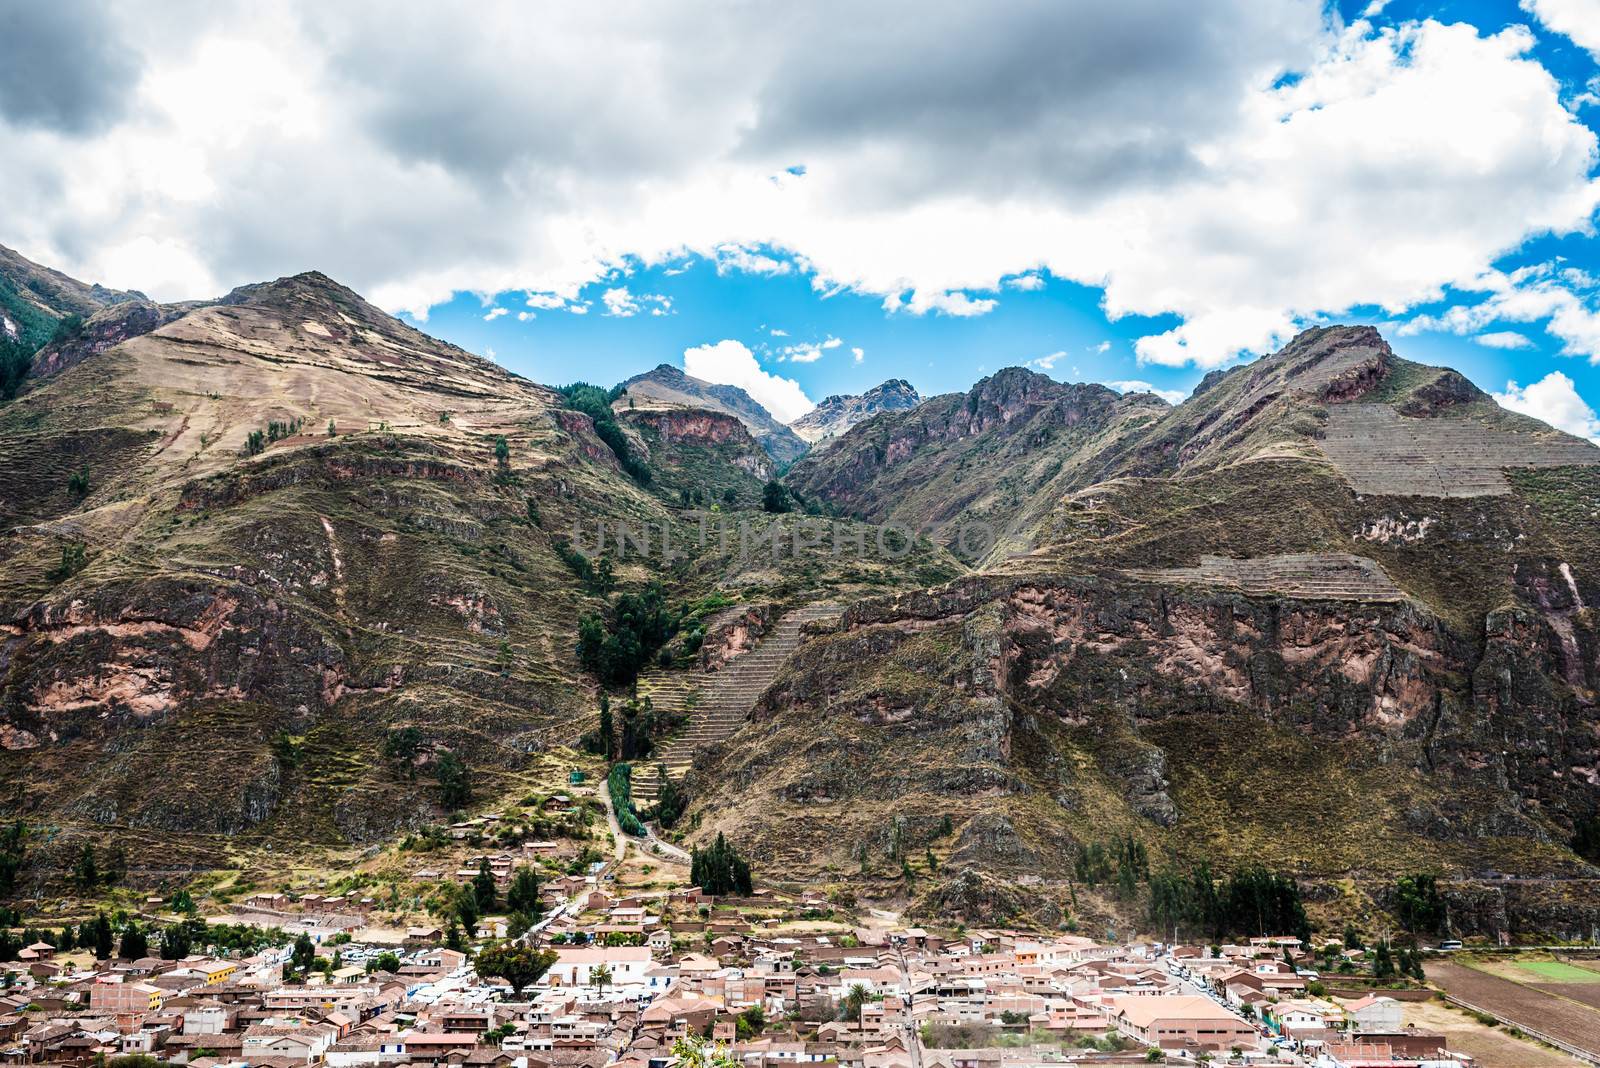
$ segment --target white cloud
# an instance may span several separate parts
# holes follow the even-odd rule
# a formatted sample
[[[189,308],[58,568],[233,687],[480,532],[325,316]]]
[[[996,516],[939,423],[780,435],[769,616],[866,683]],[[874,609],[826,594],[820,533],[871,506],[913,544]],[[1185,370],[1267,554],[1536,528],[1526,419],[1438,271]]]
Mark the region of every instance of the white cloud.
[[[507,314],[509,310],[502,307],[494,307],[482,317],[486,321],[492,321]]]
[[[1567,36],[1575,43],[1589,52],[1600,63],[1600,0],[1522,0],[1520,8],[1532,14],[1550,31]]]
[[[830,336],[822,342],[820,347],[825,350],[840,347],[843,343],[841,339],[835,336]]]
[[[777,328],[772,328],[769,332],[772,337],[787,337],[789,333],[785,330]]]
[[[1106,353],[1111,348],[1111,344],[1108,340],[1104,340],[1093,347],[1089,350],[1098,355]]]
[[[1473,338],[1478,344],[1492,348],[1510,350],[1534,348],[1533,342],[1525,335],[1514,331],[1496,331],[1477,335]]]
[[[1007,287],[1025,291],[1035,291],[1043,288],[1045,284],[1044,280],[1039,274],[1031,272],[1003,280]]]
[[[1531,237],[1586,228],[1596,205],[1595,136],[1561,103],[1562,86],[1531,56],[1532,32],[1423,21],[1381,27],[1327,16],[1322,0],[921,5],[912,17],[857,19],[845,3],[635,6],[626,19],[590,4],[556,8],[533,20],[509,0],[474,5],[472,19],[424,2],[221,4],[146,13],[109,4],[82,28],[128,62],[75,67],[74,79],[117,78],[86,113],[50,115],[0,96],[0,187],[7,191],[8,244],[80,276],[177,300],[316,266],[390,307],[418,314],[455,293],[526,290],[582,315],[576,294],[626,261],[674,265],[697,253],[730,270],[807,271],[821,291],[856,290],[910,314],[982,315],[1019,279],[1046,275],[1102,289],[1109,316],[1176,314],[1178,326],[1135,343],[1145,363],[1214,365],[1271,347],[1304,322],[1364,304],[1397,316],[1480,274]],[[1590,41],[1594,0],[1528,0],[1544,26]],[[33,25],[58,5],[23,5],[4,42],[23,55],[43,54]],[[1584,305],[1567,305],[1548,328],[1575,352],[1588,342]]]
[[[1438,315],[1418,316],[1402,324],[1397,332],[1405,336],[1429,330],[1471,335],[1497,321],[1542,322],[1547,333],[1562,342],[1564,354],[1587,356],[1590,363],[1600,364],[1600,283],[1585,273],[1554,262],[1526,266],[1510,273],[1490,270],[1461,285],[1464,290],[1488,293],[1486,298],[1474,304],[1456,304]]]
[[[944,291],[916,289],[911,291],[908,299],[903,292],[893,292],[886,296],[883,303],[884,310],[891,312],[905,310],[918,315],[933,311],[956,317],[970,317],[986,314],[998,305],[998,301],[991,298],[974,299],[964,292],[958,290]]]
[[[602,295],[602,301],[605,306],[607,315],[619,317],[629,317],[637,314],[640,309],[637,303],[626,287],[607,288]]]
[[[1508,382],[1505,392],[1493,393],[1495,400],[1504,407],[1542,420],[1557,428],[1600,444],[1600,420],[1593,408],[1580,397],[1572,380],[1561,372],[1550,372],[1542,380],[1520,388],[1515,381]]]
[[[1136,380],[1124,380],[1104,383],[1110,388],[1122,393],[1135,392],[1151,393],[1170,404],[1175,405],[1182,403],[1189,395],[1184,391],[1159,389],[1147,382]]]
[[[762,369],[751,351],[739,341],[726,339],[713,344],[707,344],[686,349],[684,353],[684,370],[691,376],[715,383],[729,384],[742,388],[781,422],[791,422],[814,407],[797,382],[771,374]]]
[[[809,363],[817,361],[823,354],[821,347],[813,344],[802,344],[785,348],[778,359],[794,363]]]
[[[795,267],[788,259],[780,259],[751,248],[738,245],[722,245],[715,250],[714,256],[718,273],[723,274],[735,270],[750,273],[769,275],[787,274]]]
[[[1046,371],[1052,370],[1057,361],[1066,355],[1065,351],[1056,351],[1044,356],[1028,361],[1028,366],[1034,366]]]
[[[539,293],[529,292],[526,296],[526,303],[530,308],[546,310],[554,310],[566,307],[569,298],[556,293]]]
[[[516,318],[520,321],[528,321],[536,318],[536,314],[532,311],[519,311]]]
[[[859,347],[852,347],[852,353],[854,362],[860,364],[864,359],[864,350]]]

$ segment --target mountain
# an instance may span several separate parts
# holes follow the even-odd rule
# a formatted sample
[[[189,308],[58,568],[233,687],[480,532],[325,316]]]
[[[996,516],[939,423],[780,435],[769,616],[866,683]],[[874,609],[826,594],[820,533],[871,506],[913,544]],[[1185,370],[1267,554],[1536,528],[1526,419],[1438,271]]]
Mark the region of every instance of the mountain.
[[[617,583],[631,592],[664,578],[685,621],[677,653],[692,657],[699,616],[742,596],[756,604],[944,582],[963,570],[939,550],[922,546],[911,560],[834,562],[824,553],[747,554],[739,544],[785,520],[756,509],[771,463],[738,420],[720,413],[641,409],[620,413],[621,435],[656,475],[646,486],[624,471],[613,440],[559,394],[403,324],[315,271],[242,288],[202,306],[158,308],[157,320],[52,369],[0,408],[0,807],[53,833],[29,847],[30,886],[59,886],[83,842],[123,842],[139,886],[228,863],[262,866],[325,849],[395,844],[404,833],[448,820],[452,808],[433,776],[450,753],[470,768],[475,806],[512,805],[560,761],[597,722],[598,688],[576,657],[579,617],[606,609],[605,588],[581,553],[610,558]],[[735,537],[707,540],[699,511],[677,507],[680,487],[711,492]]]
[[[809,514],[785,513],[763,486],[779,467],[749,396],[657,368],[618,395],[553,391],[401,323],[314,271],[182,307],[119,299],[41,351],[34,376],[0,412],[0,803],[37,828],[22,886],[59,897],[82,844],[123,842],[141,887],[230,868],[273,886],[286,865],[381,853],[406,894],[427,894],[398,845],[465,812],[507,814],[573,767],[605,773],[580,742],[634,693],[629,671],[601,687],[592,655],[597,626],[659,712],[685,716],[640,765],[641,797],[676,782],[689,806],[669,836],[697,846],[724,832],[766,882],[804,886],[940,921],[1134,929],[1148,923],[1146,888],[1115,894],[1082,879],[1078,859],[1132,838],[1160,871],[1268,869],[1293,876],[1325,929],[1391,909],[1400,875],[1436,873],[1459,931],[1573,937],[1600,923],[1600,857],[1577,853],[1600,805],[1600,569],[1600,448],[1497,406],[1456,372],[1405,361],[1370,327],[1311,330],[1272,356],[1208,376],[1182,405],[1009,369],[910,409],[878,412],[792,465],[785,479]],[[624,629],[646,622],[656,582],[674,621],[658,650]],[[470,797],[445,791],[442,770],[458,758],[470,777]]]
[[[858,424],[882,412],[910,410],[920,404],[922,399],[915,389],[902,378],[885,382],[860,395],[830,395],[812,410],[789,424],[791,430],[812,446],[834,439]]]
[[[651,370],[631,378],[622,384],[624,395],[617,403],[619,410],[630,406],[649,408],[692,408],[724,413],[739,419],[772,458],[780,465],[789,463],[806,451],[807,443],[792,430],[780,422],[740,387],[711,383],[692,377],[672,365],[662,364]]]
[[[1075,472],[1107,444],[1165,415],[1169,406],[1151,394],[1121,394],[1098,384],[1064,384],[1023,368],[1009,368],[978,382],[968,393],[934,396],[914,409],[887,412],[861,424],[794,464],[785,481],[805,497],[821,500],[843,512],[873,522],[896,522],[952,544],[957,524],[987,524],[996,534],[984,546],[984,555],[1011,535],[1027,531],[1058,493],[1057,484]],[[1091,481],[1098,473],[1090,469],[1080,477]]]
[[[1116,919],[1117,906],[1074,880],[1080,850],[1129,835],[1170,868],[1263,866],[1295,875],[1327,925],[1386,905],[1401,874],[1439,873],[1458,931],[1528,937],[1600,923],[1600,857],[1573,853],[1600,800],[1595,769],[1600,728],[1600,569],[1600,448],[1500,408],[1454,371],[1406,362],[1370,327],[1311,330],[1271,357],[1209,376],[1182,406],[1007,370],[960,394],[865,422],[794,466],[787,480],[844,513],[926,530],[955,547],[964,525],[990,523],[1000,534],[974,574],[941,587],[852,603],[839,624],[804,644],[741,730],[698,762],[686,781],[701,827],[737,836],[765,868],[872,898],[910,899],[910,914],[1058,924],[1085,914]]]
[[[142,294],[114,290],[81,282],[57,271],[37,264],[8,248],[0,245],[0,334],[23,340],[32,350],[41,347],[54,335],[58,323],[72,315],[86,320],[101,309],[124,301],[145,299]]]

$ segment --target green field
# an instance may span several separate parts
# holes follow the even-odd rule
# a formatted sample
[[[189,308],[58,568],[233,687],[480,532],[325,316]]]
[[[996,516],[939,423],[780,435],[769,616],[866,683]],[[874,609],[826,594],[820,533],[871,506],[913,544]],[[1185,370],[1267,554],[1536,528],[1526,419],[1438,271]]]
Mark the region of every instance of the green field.
[[[1539,979],[1548,982],[1579,983],[1600,982],[1600,972],[1560,962],[1542,961],[1521,961],[1516,963],[1517,968],[1531,973]]]

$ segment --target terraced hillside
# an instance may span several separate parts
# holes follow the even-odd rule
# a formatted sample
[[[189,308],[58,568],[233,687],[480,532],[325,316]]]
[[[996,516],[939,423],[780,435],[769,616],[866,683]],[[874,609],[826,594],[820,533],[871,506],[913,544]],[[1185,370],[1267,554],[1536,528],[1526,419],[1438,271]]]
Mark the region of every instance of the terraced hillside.
[[[1472,496],[1506,494],[1512,491],[1504,470],[1600,465],[1600,453],[1589,443],[1548,428],[1524,425],[1512,429],[1480,418],[1423,419],[1407,417],[1391,406],[1380,404],[1349,404],[1330,407],[1326,429],[1319,443],[1322,450],[1356,492],[1396,496]]]
[[[682,780],[698,754],[724,742],[740,728],[759,699],[800,646],[803,628],[807,623],[838,616],[839,606],[826,604],[796,608],[782,615],[758,644],[717,671],[692,673],[665,671],[650,672],[639,679],[639,694],[650,698],[655,708],[686,716],[688,727],[666,743],[655,757],[634,778],[634,795],[642,807],[655,803],[660,791],[659,767],[672,779]]]

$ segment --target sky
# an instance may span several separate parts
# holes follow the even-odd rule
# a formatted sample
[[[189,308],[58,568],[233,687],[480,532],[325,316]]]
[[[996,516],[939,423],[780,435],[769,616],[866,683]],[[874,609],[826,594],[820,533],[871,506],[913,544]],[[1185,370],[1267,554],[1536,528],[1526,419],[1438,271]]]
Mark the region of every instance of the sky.
[[[1376,323],[1403,357],[1456,367],[1508,405],[1600,442],[1600,140],[1600,0],[1120,0],[1115,4],[892,2],[475,3],[469,8],[399,1],[114,4],[89,0],[0,5],[0,242],[78,277],[171,300],[213,296],[244,283],[318,268],[417,325],[539,381],[613,383],[663,362],[745,388],[785,420],[825,397],[904,377],[926,395],[963,389],[1006,365],[1182,399],[1205,372],[1268,354],[1308,325]]]

